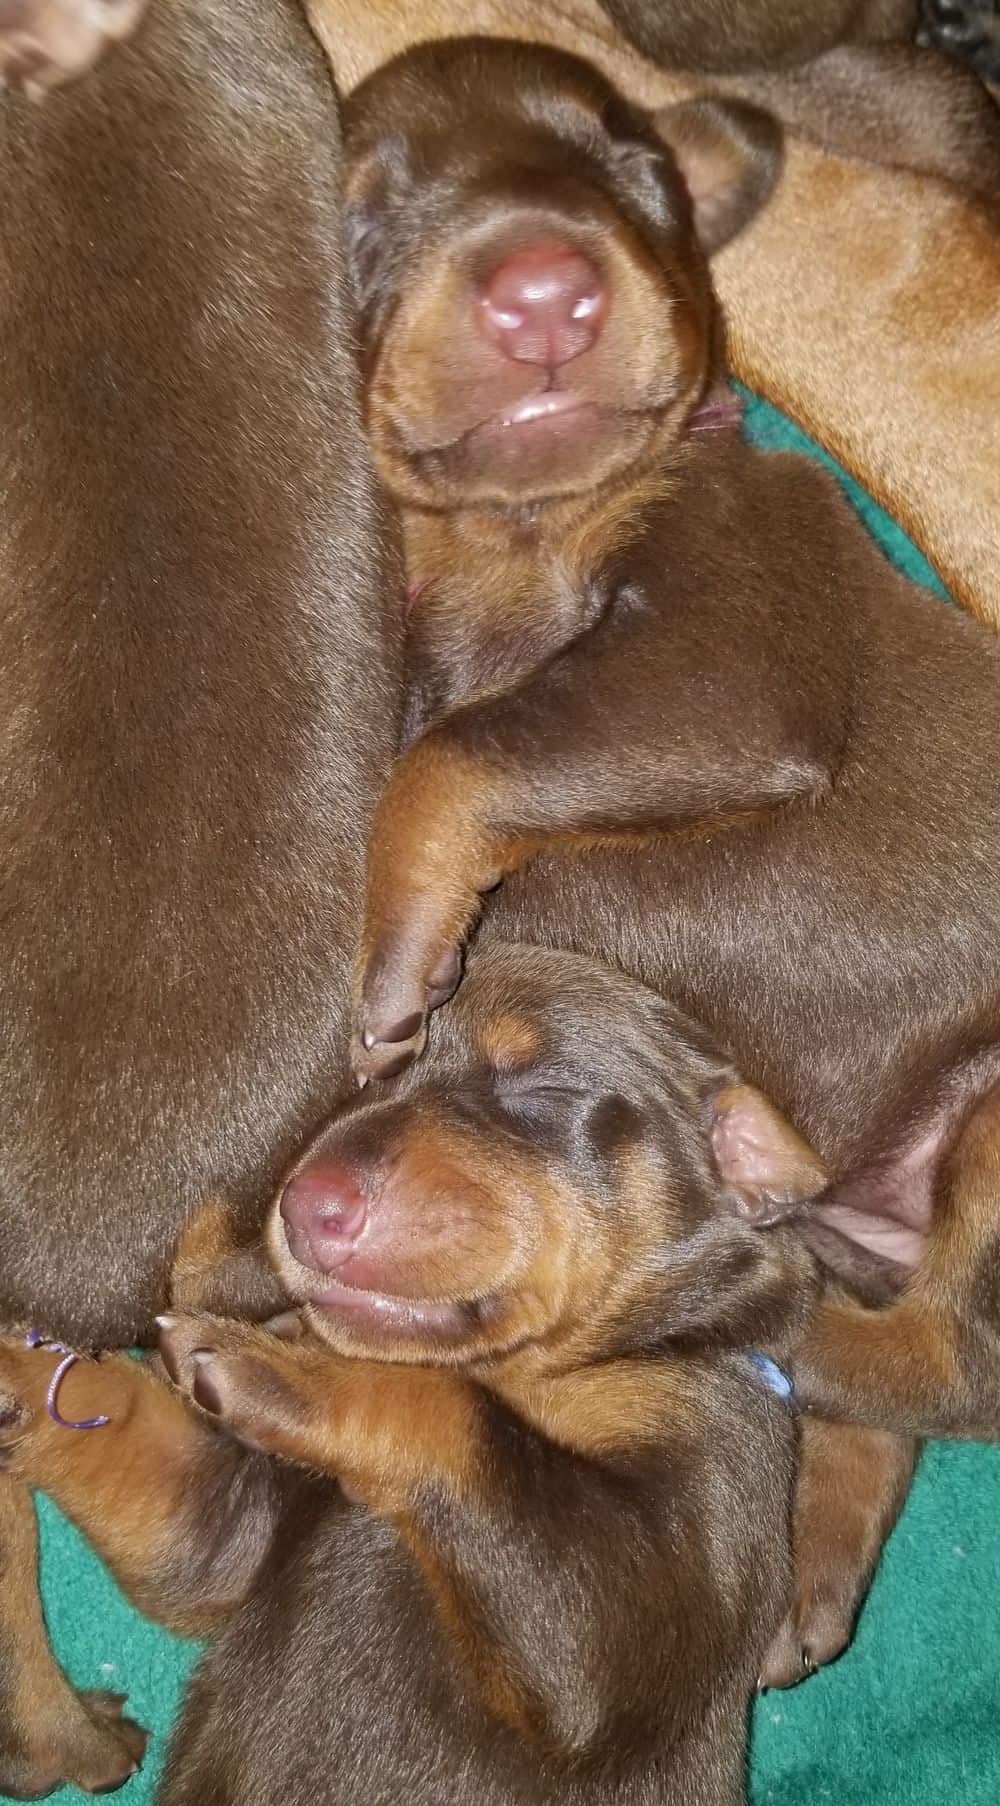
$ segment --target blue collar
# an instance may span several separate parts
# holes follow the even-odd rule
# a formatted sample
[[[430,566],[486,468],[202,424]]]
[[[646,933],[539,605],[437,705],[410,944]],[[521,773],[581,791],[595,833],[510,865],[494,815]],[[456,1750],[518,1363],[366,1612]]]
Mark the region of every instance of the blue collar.
[[[783,1401],[794,1407],[794,1387],[792,1379],[780,1366],[767,1355],[757,1351],[749,1351],[749,1359],[767,1388]]]

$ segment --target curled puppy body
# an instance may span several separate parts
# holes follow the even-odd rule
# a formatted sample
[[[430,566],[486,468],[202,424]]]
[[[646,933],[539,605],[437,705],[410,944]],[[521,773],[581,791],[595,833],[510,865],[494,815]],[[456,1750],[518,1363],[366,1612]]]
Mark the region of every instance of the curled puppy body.
[[[423,1042],[426,1012],[456,984],[458,939],[488,883],[508,874],[481,932],[568,944],[637,972],[703,1019],[812,1138],[834,1177],[808,1231],[818,1252],[853,1285],[925,1299],[952,1273],[944,1347],[977,1347],[977,1362],[924,1360],[916,1398],[900,1414],[894,1358],[868,1368],[870,1386],[887,1388],[873,1422],[890,1430],[985,1429],[996,1393],[977,1270],[994,1268],[994,1206],[951,1184],[951,1155],[967,1111],[988,1092],[1000,1016],[1000,975],[990,902],[1000,871],[995,769],[1000,671],[992,644],[890,571],[825,477],[799,460],[752,452],[729,424],[692,436],[692,410],[715,374],[710,306],[692,226],[747,192],[745,118],[701,165],[698,205],[686,213],[657,137],[578,66],[537,53],[481,44],[430,49],[401,61],[358,93],[352,115],[352,225],[368,338],[368,411],[377,458],[406,509],[416,690],[410,745],[384,799],[373,847],[357,1056],[363,1071],[392,1072]],[[644,302],[641,318],[618,266],[636,221],[636,168],[652,178],[663,212],[641,231]],[[658,122],[693,176],[725,115],[697,109]],[[674,378],[648,439],[637,444],[634,369]],[[573,355],[532,363],[532,306]],[[490,207],[505,239],[493,269],[464,263],[490,237]],[[943,1227],[951,1214],[968,1228],[973,1259],[957,1265]],[[627,222],[594,250],[611,193]],[[538,858],[539,851],[591,843],[586,859]],[[904,1312],[919,1368],[921,1303]],[[321,1172],[309,1206],[321,1226],[328,1209]],[[592,847],[628,835],[642,844],[628,855]],[[628,419],[615,437],[612,372]],[[529,290],[543,271],[551,280],[540,310]],[[885,1462],[887,1497],[899,1498],[893,1459]],[[862,1313],[863,1324],[900,1321],[891,1311]],[[512,264],[523,292],[504,308]],[[749,190],[768,154],[757,138]],[[591,212],[579,197],[589,178],[599,197]]]
[[[716,318],[704,255],[765,196],[775,168],[775,144],[759,114],[710,102],[677,107],[653,122],[619,100],[591,69],[559,54],[482,41],[434,46],[398,60],[358,91],[349,108],[349,221],[365,338],[368,421],[378,466],[403,507],[411,591],[412,737],[381,802],[371,844],[356,1053],[362,1071],[386,1071],[423,1042],[427,1010],[456,980],[456,954],[489,886],[543,852],[631,839],[637,854],[547,867],[492,913],[566,910],[569,931],[594,952],[620,948],[658,987],[686,986],[693,1014],[721,1012],[731,1045],[750,1029],[786,1094],[792,1081],[821,1152],[851,1159],[906,1087],[995,1029],[999,973],[986,903],[999,858],[994,776],[996,653],[979,632],[891,572],[826,475],[804,460],[750,449],[722,404]],[[848,1101],[811,1081],[817,1065],[763,1035],[746,990],[752,972],[765,995],[772,969],[793,1022],[821,995],[831,1014],[829,1071],[848,1086]],[[968,930],[938,952],[943,894]],[[602,888],[606,874],[651,926],[642,935]],[[891,995],[876,1019],[863,981],[874,962]],[[883,849],[877,904],[871,905],[873,823]],[[749,897],[742,931],[725,925],[739,893]]]
[[[166,1319],[160,1348],[180,1389],[246,1444],[341,1479],[349,1504],[237,1451],[151,1376],[116,1360],[70,1370],[63,1409],[111,1416],[100,1436],[67,1440],[44,1415],[52,1357],[8,1345],[0,1351],[0,1387],[8,1398],[3,1456],[17,1477],[45,1486],[95,1538],[140,1603],[191,1629],[247,1595],[202,1668],[162,1792],[163,1802],[413,1800],[416,1806],[626,1803],[630,1806],[735,1806],[742,1798],[745,1705],[785,1602],[794,1433],[787,1404],[764,1384],[747,1351],[794,1331],[812,1295],[811,1266],[790,1227],[761,1230],[744,1219],[761,1167],[746,1172],[728,1125],[752,1108],[772,1185],[792,1194],[815,1183],[815,1163],[798,1138],[681,1017],[642,987],[590,961],[531,947],[494,947],[477,963],[435,1037],[434,1081],[416,1064],[387,1099],[368,1094],[346,1108],[326,1140],[323,1180],[343,1206],[320,1237],[329,1269],[368,1224],[368,1278],[407,1295],[382,1304],[301,1267],[323,1335],[287,1340],[213,1316]],[[315,1249],[314,1168],[288,1186],[273,1232]]]
[[[403,501],[411,576],[426,581],[412,605],[415,684],[430,722],[400,759],[381,804],[371,850],[356,1052],[362,1072],[393,1071],[423,1043],[427,1012],[458,979],[457,949],[489,883],[507,874],[481,932],[564,943],[634,971],[701,1020],[802,1129],[828,1166],[833,1183],[810,1228],[818,1252],[853,1284],[930,1286],[947,1351],[899,1419],[889,1393],[879,1426],[987,1434],[995,1427],[988,1276],[997,1266],[990,1127],[997,1076],[1000,964],[991,903],[1000,875],[1000,806],[997,801],[1000,659],[991,639],[892,573],[825,475],[798,458],[759,453],[743,443],[732,422],[692,434],[699,395],[715,395],[710,297],[697,236],[757,191],[767,154],[740,114],[683,108],[652,125],[616,100],[593,73],[555,55],[481,43],[414,52],[361,89],[353,102],[350,195],[368,358],[368,415],[379,465]],[[581,269],[586,270],[589,342],[551,346],[580,328],[572,312]],[[506,320],[494,317],[513,271],[524,287]],[[958,1153],[968,1144],[983,1155],[979,1191]],[[539,358],[528,338],[535,310],[550,335]],[[927,1301],[906,1312],[918,1356]],[[495,266],[469,265],[485,241],[502,247]],[[630,255],[639,273],[633,291],[619,269]],[[677,163],[697,186],[686,205]],[[593,844],[632,839],[630,853]]]

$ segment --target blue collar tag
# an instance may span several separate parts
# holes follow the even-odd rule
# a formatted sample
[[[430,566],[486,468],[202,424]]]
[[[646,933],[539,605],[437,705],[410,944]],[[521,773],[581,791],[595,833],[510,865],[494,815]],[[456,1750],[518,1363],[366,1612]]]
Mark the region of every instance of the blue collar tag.
[[[750,1351],[749,1358],[766,1387],[784,1402],[794,1403],[794,1386],[791,1379],[778,1364],[768,1356],[758,1351]]]

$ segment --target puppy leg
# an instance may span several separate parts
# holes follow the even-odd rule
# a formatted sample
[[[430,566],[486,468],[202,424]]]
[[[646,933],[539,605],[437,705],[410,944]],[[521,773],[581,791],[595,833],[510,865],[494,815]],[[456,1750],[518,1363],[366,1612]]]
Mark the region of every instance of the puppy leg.
[[[868,1588],[881,1548],[897,1517],[910,1482],[917,1448],[912,1441],[883,1432],[804,1418],[795,1501],[793,1539],[794,1591],[791,1607],[772,1644],[761,1675],[761,1687],[788,1687],[839,1656],[850,1641],[857,1612]]]
[[[829,778],[833,749],[820,741],[819,713],[791,712],[768,636],[749,625],[738,646],[713,647],[652,609],[624,605],[620,619],[612,605],[607,616],[562,655],[509,694],[468,704],[425,733],[400,759],[380,802],[370,840],[354,1063],[362,1078],[389,1076],[422,1049],[428,1012],[451,995],[459,979],[461,943],[475,920],[483,893],[542,849],[642,841],[691,823],[739,818],[821,793]],[[727,690],[727,708],[712,710],[713,678]]]
[[[89,1538],[138,1608],[184,1634],[204,1634],[217,1626],[242,1601],[267,1550],[280,1501],[280,1487],[272,1468],[211,1431],[146,1364],[120,1356],[78,1361],[65,1373],[55,1403],[59,1414],[71,1424],[103,1415],[109,1420],[97,1429],[76,1429],[54,1420],[48,1409],[48,1391],[60,1356],[10,1340],[0,1342],[0,1460],[8,1478],[46,1492]]]
[[[935,1175],[933,1216],[924,1251],[897,1303],[882,1309],[868,1309],[830,1295],[819,1304],[795,1353],[796,1388],[801,1402],[822,1416],[848,1420],[922,1437],[936,1435],[1000,1439],[1000,1236],[996,1230],[1000,1192],[1000,1086],[990,1085],[942,1156]],[[836,1199],[820,1206],[818,1217],[842,1229],[845,1220]]]
[[[34,1511],[28,1491],[5,1475],[0,1477],[0,1792],[18,1799],[42,1798],[66,1782],[92,1794],[110,1791],[124,1783],[140,1764],[146,1741],[145,1733],[121,1713],[122,1699],[102,1692],[77,1694],[60,1671],[49,1648],[37,1587],[37,1539]]]
[[[406,1509],[420,1485],[433,1476],[460,1492],[469,1474],[477,1413],[472,1388],[454,1373],[339,1357],[313,1337],[289,1340],[253,1326],[204,1315],[160,1318],[162,1360],[175,1386],[246,1445],[343,1478],[348,1490],[385,1515]]]
[[[32,99],[39,99],[49,90],[85,73],[104,53],[110,45],[130,36],[144,13],[148,0],[0,0],[0,84],[23,89]]]

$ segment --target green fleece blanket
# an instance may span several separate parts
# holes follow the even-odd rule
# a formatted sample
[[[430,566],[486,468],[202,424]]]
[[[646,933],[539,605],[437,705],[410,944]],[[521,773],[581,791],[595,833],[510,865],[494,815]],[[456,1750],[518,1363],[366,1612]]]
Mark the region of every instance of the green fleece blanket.
[[[755,1806],[995,1806],[1000,1799],[1000,1449],[934,1444],[924,1455],[906,1510],[888,1546],[851,1649],[840,1661],[790,1693],[765,1695],[754,1710],[750,1796]],[[131,1713],[154,1733],[143,1769],[116,1797],[125,1806],[145,1806],[153,1799],[168,1731],[198,1647],[167,1636],[132,1612],[80,1537],[44,1501],[40,1501],[42,1589],[56,1651],[74,1683],[128,1693]],[[825,458],[888,556],[912,577],[945,594],[934,574],[899,529]],[[792,447],[823,457],[799,431],[760,401],[748,398],[747,427],[752,438],[767,446]],[[68,1806],[86,1797],[69,1788],[52,1799]]]

